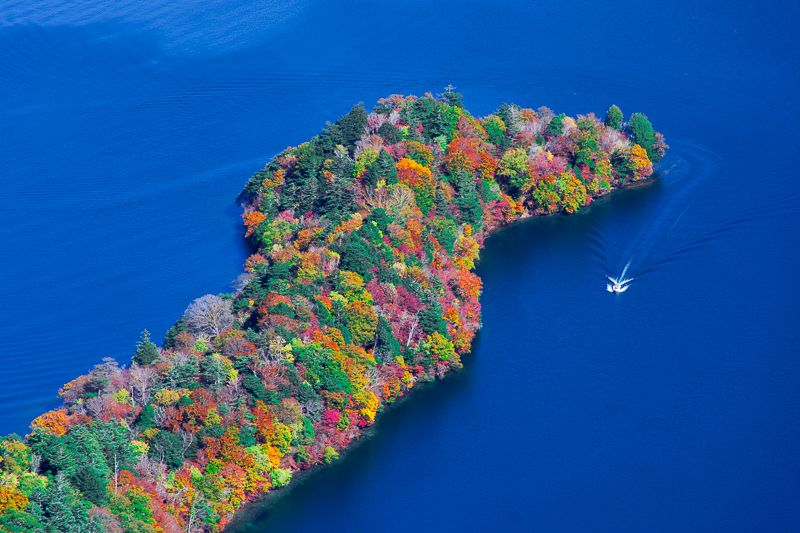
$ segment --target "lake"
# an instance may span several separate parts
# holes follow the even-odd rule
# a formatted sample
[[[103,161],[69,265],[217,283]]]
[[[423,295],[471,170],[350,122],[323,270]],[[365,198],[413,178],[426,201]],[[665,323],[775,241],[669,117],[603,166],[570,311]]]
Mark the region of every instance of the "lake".
[[[228,290],[248,253],[235,200],[248,175],[285,146],[302,142],[357,103],[396,93],[438,92],[452,82],[473,114],[488,114],[505,101],[572,114],[603,111],[614,102],[627,114],[644,110],[672,147],[649,186],[612,194],[576,216],[532,220],[507,228],[488,240],[478,269],[484,281],[483,328],[463,371],[418,392],[383,416],[372,433],[334,465],[303,477],[301,483],[245,510],[231,531],[517,530],[522,531],[791,531],[800,520],[800,278],[800,222],[795,124],[800,116],[795,5],[756,6],[750,3],[636,2],[579,6],[552,1],[507,3],[453,2],[426,3],[246,2],[68,2],[49,0],[0,5],[0,186],[3,264],[0,334],[4,342],[0,380],[0,431],[24,433],[31,419],[57,404],[57,388],[109,355],[128,363],[140,331],[147,327],[159,339],[195,296]],[[605,292],[605,274],[617,275],[627,263],[636,279],[622,296]]]

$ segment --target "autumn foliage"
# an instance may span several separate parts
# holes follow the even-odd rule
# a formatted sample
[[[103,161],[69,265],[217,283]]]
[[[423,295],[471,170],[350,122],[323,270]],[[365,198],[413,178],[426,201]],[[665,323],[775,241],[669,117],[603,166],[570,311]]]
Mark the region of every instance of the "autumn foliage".
[[[250,179],[244,190],[244,232],[255,247],[232,294],[200,297],[167,333],[163,347],[156,347],[145,334],[128,369],[109,359],[61,388],[62,406],[35,418],[27,438],[0,439],[0,531],[57,531],[66,519],[73,531],[220,531],[244,504],[290,483],[298,471],[334,461],[391,404],[422,382],[433,381],[464,365],[480,323],[482,281],[474,272],[485,238],[497,228],[529,216],[580,211],[596,197],[651,175],[666,146],[644,115],[637,114],[633,125],[626,125],[617,107],[603,123],[592,115],[573,117],[506,104],[486,118],[475,117],[451,99],[392,95],[369,112],[361,105],[309,141],[283,151]]]

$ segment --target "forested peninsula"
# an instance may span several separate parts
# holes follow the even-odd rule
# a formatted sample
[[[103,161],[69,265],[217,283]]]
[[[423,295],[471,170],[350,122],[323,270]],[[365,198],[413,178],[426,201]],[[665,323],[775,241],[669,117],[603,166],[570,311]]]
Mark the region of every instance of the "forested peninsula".
[[[296,472],[334,461],[389,406],[422,382],[431,382],[462,366],[480,322],[481,279],[473,272],[483,242],[495,229],[529,216],[577,212],[611,190],[648,178],[668,147],[643,113],[633,113],[626,122],[618,106],[611,106],[602,120],[590,114],[573,118],[543,107],[536,110],[505,104],[486,118],[475,118],[462,106],[460,94],[449,92],[439,96],[389,96],[369,111],[361,104],[306,143],[284,150],[248,181],[241,196],[245,234],[254,248],[232,293],[204,296],[192,302],[158,347],[144,331],[128,366],[107,359],[59,390],[63,405],[34,419],[27,437],[13,435],[0,439],[0,532],[190,532],[222,530],[241,506],[291,482]]]

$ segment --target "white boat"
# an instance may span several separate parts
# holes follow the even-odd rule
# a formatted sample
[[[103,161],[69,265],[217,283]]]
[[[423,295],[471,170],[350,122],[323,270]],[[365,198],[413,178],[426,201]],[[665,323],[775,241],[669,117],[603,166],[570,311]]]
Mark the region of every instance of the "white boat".
[[[625,278],[627,279],[614,278],[608,275],[607,278],[611,283],[607,285],[607,291],[614,293],[623,293],[631,286],[629,285],[635,278]]]

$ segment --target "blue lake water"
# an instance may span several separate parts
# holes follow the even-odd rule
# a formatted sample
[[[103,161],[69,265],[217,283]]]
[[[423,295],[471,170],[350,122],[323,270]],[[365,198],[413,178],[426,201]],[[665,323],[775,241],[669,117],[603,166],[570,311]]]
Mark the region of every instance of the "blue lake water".
[[[246,255],[235,198],[246,178],[276,151],[305,140],[357,101],[369,103],[390,93],[420,93],[454,83],[472,112],[486,115],[503,100],[570,113],[601,112],[615,102],[627,113],[644,110],[672,146],[652,186],[615,194],[577,216],[536,220],[511,227],[489,240],[479,268],[484,280],[484,326],[463,372],[418,393],[380,419],[375,432],[335,465],[312,474],[290,491],[254,506],[233,526],[233,531],[509,530],[532,531],[792,531],[800,521],[800,223],[796,125],[800,117],[795,4],[763,6],[747,2],[630,2],[584,6],[552,1],[509,3],[501,9],[489,2],[390,3],[274,2],[121,2],[11,1],[0,5],[0,240],[3,267],[0,282],[0,432],[25,432],[30,419],[57,404],[57,388],[108,355],[127,363],[142,327],[160,338],[194,296],[228,290]],[[606,294],[604,274],[617,274],[628,260],[637,279],[623,296]]]

